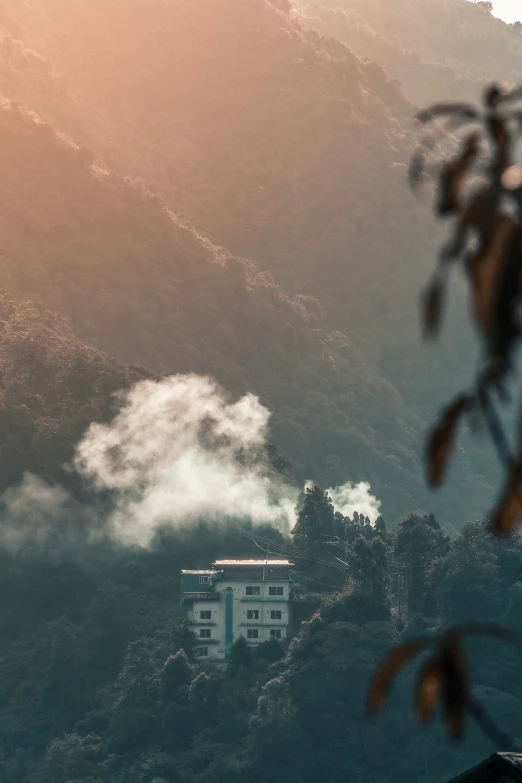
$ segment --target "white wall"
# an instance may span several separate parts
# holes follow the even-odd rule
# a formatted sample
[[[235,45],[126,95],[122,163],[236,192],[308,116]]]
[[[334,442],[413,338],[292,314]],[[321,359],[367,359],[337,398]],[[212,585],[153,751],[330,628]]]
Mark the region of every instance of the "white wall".
[[[208,646],[209,658],[223,658],[225,653],[224,648],[224,630],[225,626],[224,619],[224,604],[220,601],[196,601],[193,606],[193,610],[187,613],[187,618],[192,630],[201,643],[201,646]],[[200,638],[200,630],[203,628],[210,629],[211,633],[211,639],[215,641],[210,643],[208,639]],[[211,611],[211,620],[201,620],[201,613],[205,611]],[[217,639],[217,645],[214,643]]]
[[[233,594],[233,634],[234,642],[241,634],[253,646],[270,639],[270,629],[281,629],[281,639],[286,638],[289,621],[289,582],[267,582],[252,580],[216,581],[215,590],[221,594],[221,601],[198,601],[194,603],[193,610],[187,613],[187,620],[199,640],[201,628],[210,628],[212,640],[217,640],[217,644],[210,643],[208,639],[200,638],[201,647],[208,646],[208,658],[221,659],[225,658],[225,590],[231,587]],[[260,596],[246,595],[246,586],[259,586]],[[269,587],[283,587],[283,596],[271,596]],[[249,610],[258,610],[259,620],[249,619],[247,614]],[[201,620],[200,614],[203,611],[211,611],[211,621]],[[258,629],[258,639],[248,638],[248,629]],[[271,619],[271,610],[281,611],[281,619]]]
[[[270,638],[270,632],[272,628],[281,630],[281,638],[286,638],[289,619],[289,582],[266,582],[251,580],[233,580],[216,583],[216,588],[219,592],[223,592],[228,588],[232,589],[234,598],[233,611],[233,632],[234,640],[243,635],[251,645],[255,645]],[[260,587],[260,596],[246,595],[246,586]],[[283,587],[283,596],[270,596],[269,587]],[[248,628],[258,629],[258,639],[248,639]],[[259,620],[249,619],[247,615],[248,610],[257,610],[259,614]],[[271,610],[281,611],[281,620],[272,620],[270,616]],[[224,600],[219,602],[224,606]]]

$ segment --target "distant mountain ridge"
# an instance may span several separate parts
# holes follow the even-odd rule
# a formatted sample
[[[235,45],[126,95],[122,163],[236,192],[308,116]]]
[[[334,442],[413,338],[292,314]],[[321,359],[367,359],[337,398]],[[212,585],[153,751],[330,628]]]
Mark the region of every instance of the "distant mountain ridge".
[[[88,4],[51,0],[5,1],[0,28],[43,56],[47,65],[38,71],[43,97],[54,83],[61,98],[40,101],[38,112],[50,125],[16,109],[5,109],[0,118],[0,136],[7,154],[2,164],[6,186],[0,216],[6,235],[1,283],[12,295],[67,314],[79,336],[125,362],[143,364],[155,372],[191,370],[213,374],[235,394],[253,390],[274,412],[274,440],[304,477],[331,483],[369,478],[393,516],[422,505],[456,521],[485,511],[495,470],[487,459],[471,464],[463,451],[456,462],[455,487],[447,495],[429,496],[423,488],[420,458],[423,430],[438,403],[464,383],[460,358],[471,346],[458,321],[452,325],[449,348],[429,357],[419,347],[415,299],[434,257],[438,234],[424,207],[405,191],[405,170],[415,139],[411,123],[414,106],[380,66],[357,57],[344,44],[306,29],[293,15],[261,0],[202,0],[197,4],[181,0],[93,0]],[[20,76],[12,91],[30,107],[31,93]],[[54,128],[69,135],[81,146],[73,147],[55,135]],[[143,178],[143,187],[123,181],[124,174]],[[157,190],[169,208],[146,191]]]
[[[389,75],[398,79],[408,98],[420,104],[446,100],[475,100],[483,87],[492,80],[517,84],[522,78],[522,35],[518,25],[509,25],[492,16],[484,3],[471,3],[466,0],[401,0],[392,4],[373,0],[297,0],[293,7],[299,19],[312,29],[316,29],[348,45],[355,54],[369,58],[383,67]]]
[[[370,477],[394,514],[415,502],[406,487],[415,468],[415,418],[392,388],[378,377],[361,355],[361,349],[341,334],[323,330],[319,305],[302,298],[291,299],[282,293],[267,274],[260,274],[252,264],[228,254],[176,220],[157,198],[91,163],[87,152],[56,136],[52,129],[21,109],[5,107],[0,113],[0,147],[10,154],[0,157],[0,175],[4,183],[0,205],[0,224],[4,227],[3,263],[0,269],[0,285],[18,300],[30,299],[40,308],[65,313],[77,335],[125,363],[140,364],[154,372],[198,372],[215,376],[232,394],[256,393],[273,412],[273,440],[293,463],[300,480],[311,477],[329,484]]]

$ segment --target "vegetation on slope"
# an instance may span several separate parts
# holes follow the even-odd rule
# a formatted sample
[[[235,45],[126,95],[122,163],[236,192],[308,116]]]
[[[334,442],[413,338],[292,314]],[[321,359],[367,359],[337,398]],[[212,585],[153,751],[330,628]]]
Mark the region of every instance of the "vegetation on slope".
[[[395,83],[374,63],[364,63],[345,47],[304,29],[296,20],[262,0],[206,0],[197,4],[179,0],[94,1],[87,6],[55,0],[25,5],[6,3],[25,40],[50,57],[58,73],[65,75],[84,115],[83,143],[87,143],[118,172],[142,177],[147,185],[158,191],[176,213],[186,215],[195,226],[213,240],[271,270],[286,290],[318,297],[337,327],[376,335],[385,324],[381,315],[414,295],[422,278],[422,259],[433,233],[422,220],[422,211],[404,189],[404,167],[412,146],[410,120],[413,109]],[[57,125],[51,111],[43,115]]]
[[[362,519],[343,519],[351,577],[339,594],[326,595],[317,613],[304,622],[287,649],[269,641],[253,655],[243,641],[236,644],[226,670],[192,664],[192,634],[177,615],[179,567],[203,567],[218,555],[255,556],[254,547],[230,529],[199,528],[181,531],[157,541],[149,553],[91,547],[61,553],[28,551],[15,556],[1,553],[1,586],[10,599],[0,614],[0,775],[6,783],[233,783],[241,780],[307,783],[322,779],[340,783],[349,779],[395,783],[420,778],[427,783],[439,783],[483,758],[493,747],[473,728],[461,745],[447,748],[440,729],[419,729],[410,717],[410,682],[394,691],[387,711],[378,725],[369,724],[363,713],[366,685],[374,667],[387,649],[401,638],[467,619],[502,619],[515,629],[521,625],[522,595],[519,577],[522,542],[518,536],[506,543],[493,540],[480,524],[467,524],[452,543],[445,537],[433,517],[409,514],[392,533],[366,525]],[[502,667],[495,666],[495,650],[484,642],[473,649],[474,695],[512,737],[521,737],[521,689],[515,673],[519,670],[518,653],[503,652]],[[409,575],[407,594],[403,580],[401,624],[398,613],[397,566]],[[324,526],[318,518],[309,520],[309,544]],[[304,559],[300,570],[312,581],[317,565]]]
[[[1,174],[5,184],[0,201],[4,260],[0,273],[0,284],[18,299],[31,299],[37,306],[66,314],[79,337],[114,355],[118,361],[142,364],[154,372],[198,372],[213,375],[233,394],[257,393],[273,412],[272,438],[295,466],[299,479],[317,478],[327,485],[369,479],[392,516],[423,500],[415,453],[418,424],[393,387],[382,381],[360,357],[360,349],[341,334],[321,331],[321,308],[312,300],[286,298],[267,275],[260,275],[252,265],[217,248],[180,223],[154,197],[92,164],[87,150],[77,148],[56,136],[52,129],[18,109],[4,108],[0,113]]]
[[[1,33],[0,38],[0,103],[10,102],[23,103],[40,114],[52,114],[54,121],[62,132],[66,132],[74,136],[80,133],[81,127],[78,116],[78,107],[65,85],[64,80],[57,75],[48,59],[24,45],[22,41],[8,33]],[[2,21],[2,14],[0,8],[0,28]]]
[[[70,485],[73,477],[63,469],[73,456],[75,446],[92,421],[106,421],[114,412],[113,394],[146,376],[145,371],[136,367],[122,366],[105,354],[78,339],[64,316],[49,311],[39,312],[29,303],[16,303],[3,293],[0,300],[0,493],[18,483],[28,471],[46,480]]]
[[[274,438],[305,478],[311,476],[329,484],[369,477],[393,514],[403,512],[413,504],[426,505],[417,464],[421,424],[455,384],[464,385],[458,359],[469,348],[469,338],[456,326],[448,352],[420,363],[413,301],[425,274],[424,265],[435,231],[424,223],[421,209],[404,191],[404,164],[409,153],[409,117],[413,108],[378,66],[363,63],[342,45],[308,31],[269,3],[210,0],[198,4],[168,0],[77,4],[52,2],[5,4],[4,24],[47,54],[83,113],[83,133],[76,135],[122,171],[140,174],[176,208],[218,241],[255,260],[295,294],[318,297],[327,314],[311,299],[287,299],[268,277],[207,242],[166,213],[157,200],[90,165],[89,151],[74,152],[52,139],[52,130],[3,115],[4,143],[14,151],[5,163],[7,180],[20,202],[5,198],[5,219],[10,225],[3,282],[9,291],[70,315],[79,334],[123,361],[141,363],[155,371],[192,370],[213,374],[233,391],[254,390],[274,409]],[[463,481],[475,484],[465,503],[485,509],[491,463],[470,468],[462,458]],[[458,519],[460,499],[447,497],[428,502]],[[433,392],[432,378],[444,379],[439,393]],[[22,177],[10,161],[22,158]],[[329,331],[340,324],[342,334]]]
[[[407,96],[423,106],[435,101],[475,99],[482,88],[492,80],[517,84],[522,78],[520,59],[522,51],[521,29],[519,25],[508,25],[492,16],[485,3],[471,3],[466,0],[405,0],[391,4],[376,0],[297,0],[293,7],[306,25],[347,44],[354,53],[378,63],[393,77],[399,80]]]

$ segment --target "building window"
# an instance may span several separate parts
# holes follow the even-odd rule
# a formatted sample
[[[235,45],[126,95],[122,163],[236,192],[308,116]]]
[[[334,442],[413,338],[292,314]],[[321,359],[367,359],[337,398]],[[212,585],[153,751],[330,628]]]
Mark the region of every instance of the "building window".
[[[270,632],[270,637],[279,639],[282,637],[282,633],[281,629],[271,629]]]
[[[269,595],[274,596],[282,596],[284,591],[284,589],[281,585],[276,587],[269,587]]]
[[[201,585],[205,584],[209,584],[210,580],[210,577],[207,575],[200,575],[199,578],[199,584]]]
[[[271,619],[274,620],[281,620],[282,615],[281,611],[277,610],[271,610],[270,615]]]
[[[207,647],[197,647],[195,651],[195,655],[198,657],[208,657],[209,648]]]
[[[201,610],[200,613],[200,619],[203,620],[211,620],[211,610]]]
[[[260,595],[260,587],[258,586],[246,586],[246,595],[253,595],[257,596]]]
[[[211,629],[203,628],[201,628],[199,634],[200,638],[204,638],[206,639],[211,638]]]
[[[252,620],[258,620],[259,618],[259,610],[247,610],[247,619]]]
[[[259,637],[259,633],[258,629],[248,629],[247,632],[247,638],[250,639],[258,639]]]

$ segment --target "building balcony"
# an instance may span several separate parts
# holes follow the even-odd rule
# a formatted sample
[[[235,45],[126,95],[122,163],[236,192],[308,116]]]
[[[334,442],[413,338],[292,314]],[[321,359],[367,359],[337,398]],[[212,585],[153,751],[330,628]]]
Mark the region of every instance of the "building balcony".
[[[214,621],[205,620],[193,619],[195,620],[191,620],[191,624],[195,626],[204,626],[206,627],[211,626],[215,626],[218,624]]]
[[[268,603],[277,602],[289,602],[289,598],[284,596],[244,596],[240,598],[240,601],[245,602],[270,602]]]
[[[183,598],[184,603],[191,603],[195,601],[220,601],[220,594],[213,592],[199,591],[197,592],[188,592],[184,593]]]

